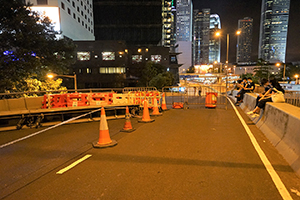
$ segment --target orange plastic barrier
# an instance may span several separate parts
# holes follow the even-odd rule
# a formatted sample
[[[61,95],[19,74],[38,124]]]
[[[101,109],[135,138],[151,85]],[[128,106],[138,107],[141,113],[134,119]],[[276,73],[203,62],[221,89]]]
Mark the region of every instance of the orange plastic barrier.
[[[70,107],[89,106],[88,105],[87,94],[75,93],[71,93],[73,94],[67,94],[67,106]]]
[[[182,109],[184,106],[185,105],[181,102],[173,102],[172,108],[173,107],[175,109]]]
[[[89,105],[94,106],[103,105],[107,105],[112,104],[113,93],[93,93],[89,94]]]
[[[210,108],[215,108],[217,103],[217,93],[209,92],[207,92],[206,95],[205,103],[205,107]]]
[[[50,103],[51,108],[67,107],[66,94],[53,94],[52,96],[51,94]]]

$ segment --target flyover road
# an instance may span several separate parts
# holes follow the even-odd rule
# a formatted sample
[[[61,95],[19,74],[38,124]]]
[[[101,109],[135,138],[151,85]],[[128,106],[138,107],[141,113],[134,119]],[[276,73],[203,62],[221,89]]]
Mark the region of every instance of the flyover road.
[[[234,107],[230,106],[227,110],[218,107],[214,109],[192,108],[185,110],[168,110],[159,117],[154,117],[156,122],[144,124],[138,123],[136,118],[131,119],[132,125],[137,129],[131,133],[118,132],[124,125],[124,119],[112,120],[107,121],[112,139],[118,140],[118,146],[102,149],[94,149],[91,143],[97,141],[99,132],[99,121],[74,124],[60,126],[38,134],[32,137],[4,146],[9,142],[44,129],[25,129],[17,131],[0,132],[0,199],[56,200],[61,199],[81,200],[86,199],[128,199],[132,200],[155,199],[159,200],[163,199],[182,200],[188,199],[221,200],[259,200],[300,199],[300,180],[286,162],[244,113],[237,114]]]

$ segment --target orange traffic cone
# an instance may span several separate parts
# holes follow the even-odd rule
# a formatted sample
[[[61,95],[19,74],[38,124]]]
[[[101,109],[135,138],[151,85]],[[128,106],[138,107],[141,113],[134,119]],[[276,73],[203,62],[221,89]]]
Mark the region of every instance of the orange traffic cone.
[[[121,132],[131,132],[135,130],[132,126],[130,119],[130,115],[128,106],[126,106],[125,121],[125,123],[123,129],[122,128]]]
[[[166,110],[167,110],[166,102],[165,97],[165,93],[163,93],[162,96],[162,102],[161,109],[165,111]]]
[[[159,109],[157,103],[157,98],[156,97],[152,98],[154,99],[154,104],[153,111],[151,115],[160,116],[163,114],[159,112]]]
[[[117,142],[115,140],[111,140],[109,133],[106,117],[104,108],[102,106],[101,112],[100,125],[99,138],[98,142],[93,143],[93,147],[96,148],[100,148],[109,147],[117,145]]]
[[[156,120],[150,118],[148,106],[148,101],[146,100],[144,100],[144,106],[142,120],[137,121],[140,122],[147,123],[152,122]]]

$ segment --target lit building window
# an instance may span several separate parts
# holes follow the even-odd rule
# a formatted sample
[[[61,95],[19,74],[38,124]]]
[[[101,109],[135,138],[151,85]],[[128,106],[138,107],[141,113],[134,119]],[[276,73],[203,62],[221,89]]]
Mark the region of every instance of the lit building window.
[[[151,61],[157,63],[161,61],[161,55],[151,55]]]
[[[90,52],[77,52],[77,60],[83,61],[90,60]]]
[[[142,55],[132,55],[132,63],[138,63],[142,62]]]
[[[91,74],[92,72],[93,71],[89,68],[87,68],[87,74]]]
[[[104,74],[118,74],[125,73],[125,67],[100,67],[99,69],[99,73]]]
[[[107,61],[111,60],[115,60],[115,52],[102,52],[102,60],[106,60]]]

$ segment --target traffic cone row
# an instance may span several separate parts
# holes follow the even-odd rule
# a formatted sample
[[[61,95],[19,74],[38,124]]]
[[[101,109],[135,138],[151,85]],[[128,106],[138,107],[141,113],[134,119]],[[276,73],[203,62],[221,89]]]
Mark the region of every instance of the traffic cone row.
[[[96,148],[100,148],[111,147],[117,145],[117,143],[115,140],[111,140],[109,132],[104,108],[102,106],[101,112],[100,125],[99,134],[99,138],[98,142],[93,143],[93,147]],[[130,118],[129,108],[127,106],[126,108],[125,119],[125,123],[123,129],[120,131],[125,132],[131,132],[135,130],[132,126]],[[148,101],[144,99],[144,106],[142,119],[137,122],[148,123],[155,121],[155,120],[150,118],[148,106]],[[152,115],[154,115],[159,116],[163,114],[159,112],[159,109],[157,104],[157,100],[158,99],[154,98],[154,105]],[[162,108],[162,110],[167,110],[166,106],[165,97],[163,93]]]

